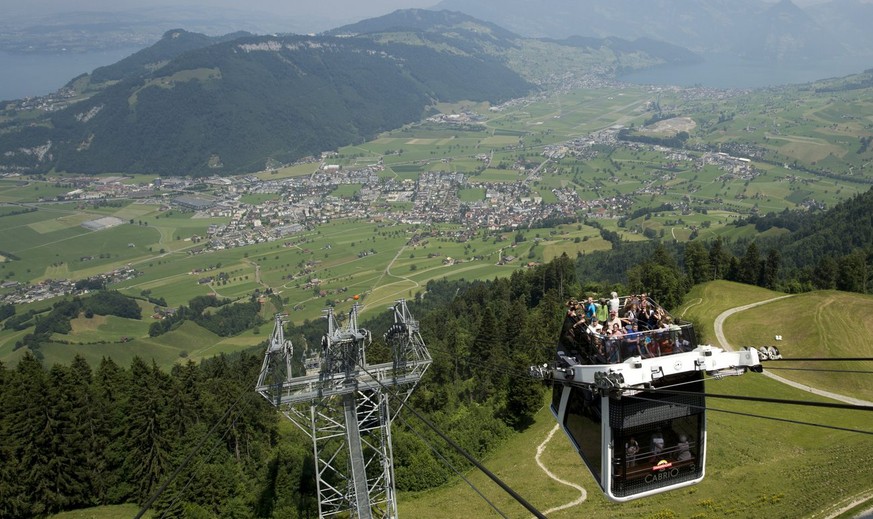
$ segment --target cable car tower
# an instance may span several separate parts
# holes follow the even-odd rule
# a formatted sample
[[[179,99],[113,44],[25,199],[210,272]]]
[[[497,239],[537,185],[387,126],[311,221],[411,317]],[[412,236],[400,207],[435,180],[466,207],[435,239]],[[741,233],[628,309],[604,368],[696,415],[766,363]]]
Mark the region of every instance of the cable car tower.
[[[354,303],[344,328],[340,326],[331,307],[327,311],[328,332],[322,338],[318,367],[295,376],[291,369],[292,345],[283,338],[283,317],[278,314],[256,389],[297,426],[311,437],[313,444],[320,517],[397,518],[391,434],[391,422],[430,364],[431,357],[419,333],[419,324],[411,315],[403,299],[393,306],[394,322],[384,337],[391,354],[391,361],[372,364],[367,363],[367,349],[371,342],[370,331],[357,327],[358,304]],[[388,391],[402,399],[400,405],[390,406]]]

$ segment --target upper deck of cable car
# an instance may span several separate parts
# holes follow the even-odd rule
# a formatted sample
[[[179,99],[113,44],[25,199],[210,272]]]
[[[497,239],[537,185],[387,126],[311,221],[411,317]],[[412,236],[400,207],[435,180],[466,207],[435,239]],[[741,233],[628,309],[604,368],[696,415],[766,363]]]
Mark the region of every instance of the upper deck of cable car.
[[[633,357],[652,358],[691,351],[697,344],[692,324],[677,320],[645,294],[618,297],[614,292],[612,299],[595,301],[591,298],[581,303],[571,299],[567,304],[567,310],[558,344],[557,361],[559,366],[602,364],[613,364],[623,362]]]

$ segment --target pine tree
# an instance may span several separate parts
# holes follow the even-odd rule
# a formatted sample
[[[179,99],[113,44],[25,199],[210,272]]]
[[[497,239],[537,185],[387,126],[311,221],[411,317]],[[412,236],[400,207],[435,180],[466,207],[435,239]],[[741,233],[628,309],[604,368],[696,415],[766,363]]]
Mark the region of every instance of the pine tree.
[[[84,428],[79,420],[88,413],[87,404],[89,397],[88,380],[81,380],[73,375],[72,368],[56,365],[49,372],[50,390],[49,394],[51,419],[49,423],[50,430],[45,431],[50,437],[51,452],[48,467],[51,477],[50,481],[52,494],[48,496],[55,511],[81,506],[88,502],[89,490],[87,473],[85,469],[88,455],[84,448]]]
[[[733,257],[725,248],[723,237],[718,236],[712,244],[710,248],[709,255],[710,264],[712,268],[712,279],[729,279],[729,273],[731,262]]]
[[[837,282],[837,287],[839,290],[866,293],[866,289],[868,274],[866,262],[866,255],[861,249],[857,249],[851,253],[838,259]]]
[[[185,365],[175,365],[172,371],[171,400],[177,404],[169,410],[169,418],[177,436],[184,436],[190,427],[200,422],[203,411],[200,396],[200,371],[195,363],[189,360]]]
[[[52,486],[52,475],[50,471],[50,458],[53,447],[51,434],[54,428],[52,413],[49,407],[50,397],[48,377],[40,363],[29,351],[21,359],[9,385],[6,413],[9,426],[8,436],[12,450],[12,459],[14,476],[24,494],[13,497],[22,517],[47,514],[56,510],[57,504]]]
[[[709,254],[702,242],[696,241],[691,241],[686,244],[684,250],[684,257],[685,271],[689,279],[689,282],[694,285],[712,280],[713,270]]]
[[[833,257],[828,255],[821,258],[818,262],[812,273],[812,283],[815,288],[819,290],[826,290],[836,288],[836,283],[838,270],[838,266],[836,261]]]
[[[15,454],[18,444],[11,434],[12,418],[12,411],[15,397],[13,393],[13,379],[16,373],[10,372],[0,361],[0,408],[4,409],[4,413],[0,414],[0,517],[26,517],[31,514],[25,512],[26,508],[26,494],[19,477],[19,467]]]
[[[132,362],[129,374],[127,399],[125,403],[124,443],[125,447],[125,459],[122,467],[126,479],[133,488],[134,496],[139,502],[143,502],[153,493],[162,477],[166,474],[169,464],[171,441],[166,412],[168,401],[161,378],[157,371],[149,368],[139,357],[135,357]]]
[[[70,405],[73,411],[72,424],[78,447],[77,477],[87,482],[81,504],[107,504],[107,481],[109,477],[110,466],[107,458],[108,450],[107,446],[112,436],[112,426],[110,420],[110,408],[99,398],[91,369],[84,357],[76,355],[69,369],[69,385]]]
[[[506,409],[504,421],[509,425],[517,430],[522,430],[533,423],[533,417],[543,404],[542,384],[533,378],[525,375],[530,365],[525,355],[515,354],[510,367],[514,375],[509,376]]]
[[[759,250],[755,242],[750,242],[745,253],[739,263],[738,282],[754,285],[758,284],[761,268],[761,263]]]
[[[495,393],[502,384],[503,370],[506,358],[504,346],[500,338],[498,322],[491,308],[486,306],[472,345],[471,362],[478,367],[478,386],[474,391],[478,402],[482,402]]]
[[[766,258],[762,266],[761,277],[759,284],[764,287],[770,289],[775,289],[777,285],[781,263],[781,256],[778,250],[774,249],[770,249]]]
[[[123,434],[126,418],[128,379],[127,373],[110,358],[103,357],[93,377],[94,399],[94,408],[100,411],[94,417],[94,430],[92,434],[93,449],[100,454],[89,461],[95,500],[102,504],[123,502],[131,497],[132,489],[124,479],[122,468],[127,453],[125,439]]]

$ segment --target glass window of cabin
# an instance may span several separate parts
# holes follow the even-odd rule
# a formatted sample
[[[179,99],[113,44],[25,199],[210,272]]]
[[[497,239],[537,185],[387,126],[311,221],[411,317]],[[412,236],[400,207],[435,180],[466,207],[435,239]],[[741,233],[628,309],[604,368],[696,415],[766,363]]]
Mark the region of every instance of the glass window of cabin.
[[[557,416],[559,412],[561,399],[563,393],[564,387],[561,383],[552,383],[552,398],[551,409],[553,413]]]
[[[683,395],[654,395],[646,392],[638,397],[630,396],[610,400],[610,426],[613,449],[611,464],[612,478],[610,482],[612,493],[620,498],[697,479],[703,475],[703,456],[701,440],[704,433],[705,422],[704,405],[705,400],[699,373],[680,377],[673,377],[664,383],[674,383],[680,378],[697,382],[684,386],[690,391]]]
[[[593,395],[590,390],[574,387],[571,391],[564,420],[564,426],[585,462],[597,481],[601,484],[602,445],[601,418],[601,397]]]

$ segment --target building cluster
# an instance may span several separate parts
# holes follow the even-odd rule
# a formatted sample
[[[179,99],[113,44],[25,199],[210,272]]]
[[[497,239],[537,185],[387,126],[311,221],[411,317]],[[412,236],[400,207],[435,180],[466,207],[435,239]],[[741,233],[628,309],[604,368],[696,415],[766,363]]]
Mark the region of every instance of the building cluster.
[[[742,157],[735,157],[723,152],[707,152],[700,157],[700,165],[713,165],[726,172],[717,179],[719,181],[744,180],[752,180],[761,173],[755,168],[750,159]]]
[[[455,124],[459,125],[466,124],[480,124],[484,122],[484,117],[477,113],[470,111],[464,111],[460,113],[444,114],[443,113],[437,114],[426,119],[429,122],[445,124]]]
[[[23,304],[37,302],[67,295],[81,295],[87,293],[90,287],[97,285],[105,286],[134,278],[138,273],[135,269],[129,266],[123,266],[109,272],[90,277],[85,280],[73,281],[65,279],[54,280],[50,279],[34,284],[11,281],[4,282],[0,288],[3,288],[5,293],[0,297],[0,304]]]

